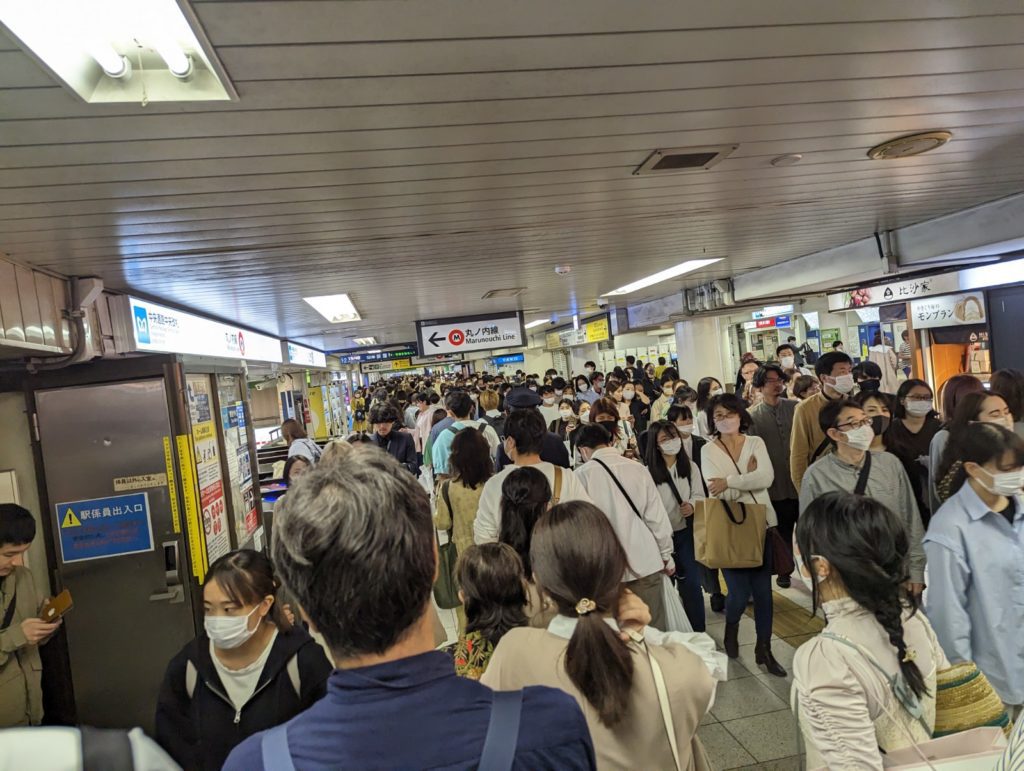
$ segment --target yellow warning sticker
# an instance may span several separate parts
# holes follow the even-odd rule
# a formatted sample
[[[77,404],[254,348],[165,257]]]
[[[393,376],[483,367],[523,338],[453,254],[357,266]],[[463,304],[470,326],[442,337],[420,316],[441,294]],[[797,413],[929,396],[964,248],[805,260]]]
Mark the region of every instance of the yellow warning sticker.
[[[81,526],[81,522],[72,510],[71,508],[68,508],[61,524],[61,529]]]
[[[170,507],[172,519],[173,532],[178,535],[181,531],[180,513],[174,473],[174,464],[170,438],[169,436],[164,436],[163,440],[166,474],[166,481],[168,488]]]
[[[194,454],[191,435],[182,434],[175,437],[177,446],[178,464],[181,475],[186,526],[192,572],[201,583],[204,579],[208,564],[201,514],[198,502],[198,489],[196,484]]]

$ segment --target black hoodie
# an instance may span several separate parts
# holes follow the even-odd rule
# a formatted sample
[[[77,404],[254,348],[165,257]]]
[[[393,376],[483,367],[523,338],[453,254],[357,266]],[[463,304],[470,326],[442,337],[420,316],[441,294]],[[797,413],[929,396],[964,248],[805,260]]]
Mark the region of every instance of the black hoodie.
[[[188,644],[169,663],[159,695],[156,716],[156,738],[160,745],[187,771],[219,771],[233,748],[250,735],[285,722],[309,707],[326,694],[326,680],[333,669],[322,648],[299,626],[279,631],[253,696],[237,714],[226,693],[211,658],[209,638],[204,634]],[[296,656],[301,694],[297,694],[293,681],[287,670],[288,663]],[[190,698],[186,686],[186,671],[190,660],[196,671],[195,688]]]

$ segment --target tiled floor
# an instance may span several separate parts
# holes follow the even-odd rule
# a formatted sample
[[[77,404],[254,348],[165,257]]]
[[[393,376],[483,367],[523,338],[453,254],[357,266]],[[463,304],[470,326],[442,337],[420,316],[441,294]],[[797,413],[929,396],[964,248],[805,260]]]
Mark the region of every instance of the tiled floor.
[[[754,663],[754,627],[752,618],[744,617],[740,627],[740,657],[729,662],[729,681],[719,684],[713,708],[702,722],[698,733],[716,771],[737,771],[751,769],[762,771],[799,771],[801,764],[796,738],[796,725],[789,707],[789,693],[792,681],[792,665],[796,647],[807,639],[808,635],[798,635],[783,639],[773,635],[773,652],[776,658],[790,674],[784,679],[766,673]],[[721,649],[725,623],[724,615],[712,612],[707,606],[707,631]],[[776,593],[805,609],[810,609],[810,595],[803,587],[795,585],[787,591],[774,587]],[[452,642],[456,636],[455,611],[440,610],[439,615]]]

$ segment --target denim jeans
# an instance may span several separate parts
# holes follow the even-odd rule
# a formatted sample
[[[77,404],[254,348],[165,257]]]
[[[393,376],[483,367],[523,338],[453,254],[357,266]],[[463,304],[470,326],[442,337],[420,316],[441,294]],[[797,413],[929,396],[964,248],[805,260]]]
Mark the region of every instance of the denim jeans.
[[[704,632],[706,628],[705,610],[702,589],[702,566],[696,562],[692,527],[688,527],[673,532],[674,558],[676,566],[676,585],[687,617],[695,632]]]
[[[728,589],[726,600],[726,623],[738,623],[742,617],[749,599],[753,596],[756,634],[758,641],[766,641],[771,639],[773,620],[773,599],[771,586],[772,566],[772,558],[771,551],[766,541],[764,565],[757,568],[723,568],[722,572]]]

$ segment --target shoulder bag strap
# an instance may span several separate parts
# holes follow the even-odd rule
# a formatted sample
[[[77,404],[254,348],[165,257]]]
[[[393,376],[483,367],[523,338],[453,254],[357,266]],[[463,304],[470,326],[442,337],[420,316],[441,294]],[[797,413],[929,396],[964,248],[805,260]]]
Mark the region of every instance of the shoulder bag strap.
[[[297,697],[301,698],[301,676],[299,666],[298,652],[288,661],[286,668],[286,672]]]
[[[554,486],[551,504],[553,506],[559,504],[562,487],[563,476],[562,471],[562,467],[555,465],[553,470],[554,476]]]
[[[287,733],[287,722],[268,730],[262,734],[261,745],[262,759],[264,769],[276,771],[295,771],[295,767],[293,762],[288,744]]]
[[[682,771],[678,746],[665,679],[660,665],[644,643],[644,647],[650,665],[658,697],[660,710],[673,758],[676,771]]]
[[[449,540],[451,539],[454,527],[454,510],[450,498],[449,492],[450,484],[450,480],[446,480],[442,485],[441,491],[444,500],[449,510],[451,526],[448,530]]]
[[[809,463],[813,464],[816,460],[825,450],[828,446],[830,441],[827,436],[818,446],[811,455]]]
[[[479,771],[510,771],[513,766],[518,740],[523,694],[522,690],[515,691],[494,691],[491,714],[478,768]]]
[[[854,494],[862,496],[865,494],[871,467],[871,453],[869,449],[865,454],[864,460],[858,476],[858,480],[855,487]]]
[[[642,519],[643,518],[639,510],[621,483],[605,463],[598,459],[592,458],[591,460],[599,465],[606,471],[620,491],[625,497],[629,505],[636,515]]]
[[[17,596],[17,589],[15,588],[12,598],[4,614],[3,620],[0,624],[0,632],[6,631],[11,625],[16,608]]]
[[[671,469],[667,469],[667,473],[668,483],[674,497],[679,505],[682,505],[683,500],[676,486]]]
[[[907,710],[908,714],[919,722],[929,736],[933,733],[922,713],[914,715],[906,701],[908,696],[913,694],[908,690],[906,695],[900,692],[906,688],[906,683],[901,689],[902,676],[897,677],[886,671],[873,655],[862,646],[844,637],[828,632],[822,632],[820,636],[837,641],[859,652],[872,666],[876,668],[886,681],[897,702]],[[882,704],[883,710],[887,711]],[[893,719],[896,723],[900,721]]]
[[[721,448],[730,459],[736,469],[738,474],[742,477],[743,473],[738,465],[737,459],[733,457],[731,453],[723,442],[716,440],[715,444],[719,444]],[[750,495],[753,503],[757,503],[756,497],[749,491],[743,491]],[[749,437],[747,437],[744,442],[749,441]],[[728,505],[726,504],[727,511],[729,511]],[[745,519],[745,508],[744,510],[744,521]],[[705,482],[705,489],[707,492],[706,484]],[[736,524],[740,524],[738,521]]]
[[[79,729],[82,753],[82,771],[132,771],[134,767],[131,745],[128,732],[120,729],[100,729],[84,726]]]

